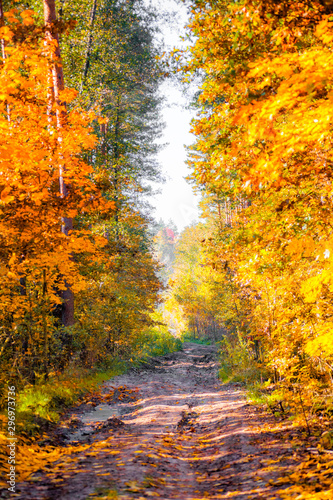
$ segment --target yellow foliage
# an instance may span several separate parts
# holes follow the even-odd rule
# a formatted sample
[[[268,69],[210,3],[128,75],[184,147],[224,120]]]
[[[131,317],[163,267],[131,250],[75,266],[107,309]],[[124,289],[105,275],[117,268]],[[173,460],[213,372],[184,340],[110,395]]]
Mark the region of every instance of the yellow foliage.
[[[199,3],[193,11],[188,28],[195,35],[189,56],[182,67],[186,78],[199,71],[203,76],[200,91],[201,110],[192,125],[196,140],[188,163],[192,169],[190,179],[209,198],[210,214],[206,217],[213,221],[210,242],[203,245],[200,270],[194,269],[191,280],[177,279],[182,285],[181,298],[185,297],[199,310],[197,301],[198,292],[190,294],[192,283],[197,282],[209,304],[212,316],[221,318],[224,327],[235,332],[238,319],[246,317],[244,333],[256,343],[264,364],[276,379],[287,380],[291,384],[300,383],[309,395],[307,402],[309,408],[315,391],[331,390],[333,290],[332,277],[332,196],[331,167],[333,163],[332,133],[333,57],[332,51],[333,33],[330,5],[314,1],[304,15],[305,2],[288,2],[287,15],[276,2],[243,0],[242,2]],[[208,265],[214,269],[218,300],[212,305],[212,296],[209,291],[211,277],[207,270]]]

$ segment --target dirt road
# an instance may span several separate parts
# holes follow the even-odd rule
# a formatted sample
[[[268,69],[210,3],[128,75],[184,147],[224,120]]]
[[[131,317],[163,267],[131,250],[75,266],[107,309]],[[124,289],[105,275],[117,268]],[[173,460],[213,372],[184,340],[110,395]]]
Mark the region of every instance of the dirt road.
[[[144,369],[131,372],[113,379],[104,386],[104,400],[98,403],[93,410],[87,411],[87,405],[77,408],[72,416],[63,425],[68,443],[76,442],[87,445],[85,449],[64,458],[48,470],[37,473],[29,482],[19,485],[17,498],[40,500],[44,499],[75,500],[94,498],[144,499],[156,497],[170,500],[219,499],[232,498],[238,500],[280,498],[276,492],[281,486],[272,484],[295,460],[292,449],[277,431],[273,431],[268,416],[264,417],[246,403],[242,389],[236,385],[222,385],[217,378],[218,367],[215,347],[185,343],[183,351],[158,358]]]

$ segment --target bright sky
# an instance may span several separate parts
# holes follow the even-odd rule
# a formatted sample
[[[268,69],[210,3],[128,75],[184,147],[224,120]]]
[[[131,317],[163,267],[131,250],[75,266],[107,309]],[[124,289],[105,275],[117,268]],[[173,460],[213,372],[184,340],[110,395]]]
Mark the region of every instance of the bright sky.
[[[167,144],[159,154],[158,158],[164,175],[168,179],[160,188],[161,192],[149,201],[156,209],[153,215],[158,221],[161,217],[165,222],[172,220],[180,230],[198,218],[198,196],[194,195],[191,185],[184,178],[191,172],[185,163],[187,155],[185,147],[194,142],[194,137],[190,132],[190,122],[194,114],[185,108],[188,103],[180,90],[176,85],[166,81],[161,88],[161,92],[167,99],[162,114],[162,120],[166,123],[163,135],[159,142]],[[164,9],[177,10],[177,15],[172,24],[163,23],[162,30],[166,50],[181,43],[179,37],[182,33],[183,27],[187,20],[186,8],[181,4],[172,0],[168,0],[163,3]],[[153,0],[153,4],[160,6],[162,0]]]

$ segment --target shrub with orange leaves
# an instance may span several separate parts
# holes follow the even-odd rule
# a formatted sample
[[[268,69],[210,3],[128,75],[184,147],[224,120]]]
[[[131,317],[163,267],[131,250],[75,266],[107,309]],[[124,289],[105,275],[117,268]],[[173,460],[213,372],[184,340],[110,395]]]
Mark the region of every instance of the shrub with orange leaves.
[[[34,371],[48,372],[49,366],[61,351],[61,343],[56,328],[56,307],[60,303],[59,292],[69,284],[75,292],[84,289],[86,281],[80,270],[80,254],[89,252],[91,259],[100,258],[100,250],[106,243],[105,238],[95,237],[83,227],[66,236],[61,231],[61,224],[64,217],[78,217],[83,214],[112,210],[112,205],[102,198],[92,181],[92,167],[82,160],[82,151],[92,149],[96,140],[89,127],[93,116],[74,107],[69,113],[60,135],[56,126],[54,109],[50,110],[48,98],[50,62],[53,47],[45,44],[39,28],[32,30],[33,20],[30,10],[19,14],[14,10],[7,14],[8,24],[0,29],[0,36],[6,43],[6,58],[0,62],[0,129],[1,133],[0,154],[0,272],[1,276],[0,299],[2,305],[0,313],[0,328],[2,369],[4,374],[9,370],[24,376],[32,376]],[[59,167],[65,165],[65,182],[70,188],[69,196],[63,199],[59,192]],[[68,102],[75,97],[75,92],[65,89],[61,100]],[[16,34],[28,24],[30,35],[20,39]]]

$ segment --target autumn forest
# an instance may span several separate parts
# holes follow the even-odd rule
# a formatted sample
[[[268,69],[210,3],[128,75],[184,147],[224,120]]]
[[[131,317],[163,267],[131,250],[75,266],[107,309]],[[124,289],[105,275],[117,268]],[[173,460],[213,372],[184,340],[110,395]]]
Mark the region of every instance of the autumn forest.
[[[183,45],[166,51],[160,37],[162,4],[140,0],[0,0],[0,442],[1,498],[44,499],[141,499],[154,496],[166,499],[333,499],[333,127],[333,2],[329,0],[175,0],[162,23],[173,24],[172,9],[178,4],[187,12],[188,22],[183,28]],[[161,150],[163,97],[160,86],[167,80],[182,88],[194,117],[190,125],[194,143],[187,149],[188,181],[200,199],[200,219],[179,231],[172,221],[155,220],[150,199],[165,177],[156,155]]]

